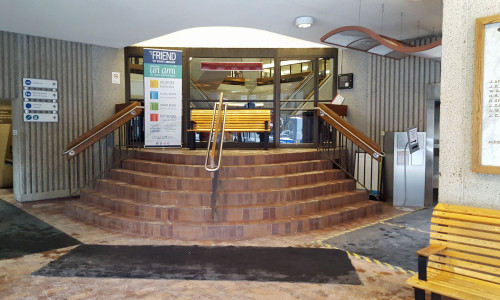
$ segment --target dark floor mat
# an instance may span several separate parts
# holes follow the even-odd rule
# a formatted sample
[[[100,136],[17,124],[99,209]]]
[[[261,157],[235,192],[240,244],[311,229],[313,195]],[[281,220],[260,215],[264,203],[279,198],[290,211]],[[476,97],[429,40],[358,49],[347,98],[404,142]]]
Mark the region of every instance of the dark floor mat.
[[[260,281],[301,282],[318,283],[361,284],[356,272],[345,252],[336,249],[294,248],[236,247],[167,246],[117,246],[95,245],[81,245],[67,254],[37,271],[32,275],[70,277],[100,277],[123,278],[173,279],[190,280],[237,280]]]
[[[0,259],[7,259],[66,247],[80,244],[79,241],[61,231],[35,217],[25,212],[21,209],[7,202],[0,200]]]
[[[430,221],[432,213],[432,209],[424,209],[399,217],[395,218],[328,239],[324,243],[340,249],[355,253],[373,259],[403,268],[407,270],[417,271],[417,258],[416,251],[429,245],[429,237]]]

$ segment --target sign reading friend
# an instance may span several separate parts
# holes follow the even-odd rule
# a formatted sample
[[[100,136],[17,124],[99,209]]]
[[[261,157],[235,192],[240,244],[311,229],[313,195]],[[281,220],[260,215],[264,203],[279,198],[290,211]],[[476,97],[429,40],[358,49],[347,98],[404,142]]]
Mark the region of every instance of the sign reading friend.
[[[473,172],[500,174],[500,51],[500,15],[487,17],[476,19],[475,71],[474,96],[473,135],[472,168]]]
[[[145,147],[164,147],[181,146],[182,113],[182,52],[178,51],[158,49],[144,49],[144,77],[145,121]]]

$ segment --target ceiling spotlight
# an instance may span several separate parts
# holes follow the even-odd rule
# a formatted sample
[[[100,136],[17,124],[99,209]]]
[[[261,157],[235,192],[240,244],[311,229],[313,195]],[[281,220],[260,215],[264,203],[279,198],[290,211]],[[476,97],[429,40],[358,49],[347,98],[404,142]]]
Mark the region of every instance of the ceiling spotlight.
[[[314,20],[313,17],[307,16],[303,16],[301,17],[297,17],[296,20],[296,26],[300,28],[308,28],[312,26]]]

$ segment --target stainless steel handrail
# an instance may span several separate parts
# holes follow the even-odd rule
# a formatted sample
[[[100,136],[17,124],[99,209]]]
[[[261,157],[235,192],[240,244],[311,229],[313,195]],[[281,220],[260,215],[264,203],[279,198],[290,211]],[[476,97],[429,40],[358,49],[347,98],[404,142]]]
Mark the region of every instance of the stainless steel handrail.
[[[219,149],[217,152],[218,156],[217,164],[209,167],[210,149],[211,144],[213,144],[215,138],[215,143],[217,143],[217,138],[218,132],[214,133],[214,129],[215,117],[220,106],[222,101],[214,105],[214,111],[212,120],[212,124],[207,147],[207,154],[205,160],[205,170],[210,172],[214,172],[220,169],[221,162],[223,145],[225,124],[227,112],[227,103],[222,104],[224,109],[224,115],[222,119],[221,126],[221,137]],[[221,117],[219,114],[217,123]],[[215,164],[215,157],[213,157]],[[212,153],[212,156],[216,154]]]
[[[137,107],[138,108],[144,109],[144,106],[136,106],[131,109],[104,127],[76,145],[69,149],[64,152],[63,151],[63,155],[69,154],[71,156],[75,155],[74,154],[74,149],[78,147],[86,142],[103,131],[104,130],[114,124],[125,116],[130,113],[134,116],[136,115],[135,111]],[[70,153],[73,152],[73,154]]]
[[[357,137],[357,135],[355,134],[332,117],[327,113],[325,111],[318,107],[317,110],[318,108],[321,112],[321,116],[325,116],[325,115],[332,120],[341,127],[352,135]],[[372,147],[371,146],[361,139],[358,140],[365,145],[367,147],[374,152],[374,153],[373,157],[376,158],[381,157],[385,157],[385,154],[382,152],[380,152]]]

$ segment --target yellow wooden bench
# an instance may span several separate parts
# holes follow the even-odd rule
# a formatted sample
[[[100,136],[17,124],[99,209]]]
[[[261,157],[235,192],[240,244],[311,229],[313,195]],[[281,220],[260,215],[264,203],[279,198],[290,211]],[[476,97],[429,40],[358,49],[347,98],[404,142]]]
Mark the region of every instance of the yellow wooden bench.
[[[458,299],[500,299],[500,210],[478,208],[446,204],[439,204],[435,207],[431,221],[430,246],[418,251],[418,274],[408,279],[407,283],[415,288],[415,299],[425,299],[425,291],[431,292],[431,299],[440,299],[441,295]]]
[[[225,120],[225,132],[235,132],[239,133],[244,132],[253,132],[264,133],[261,139],[261,143],[263,143],[266,150],[268,149],[269,138],[271,117],[271,111],[267,109],[236,109],[234,110],[227,110],[227,114]],[[189,134],[188,141],[190,149],[195,149],[195,132],[204,133],[209,133],[211,130],[213,114],[213,110],[201,109],[191,109],[191,128],[188,130]]]

